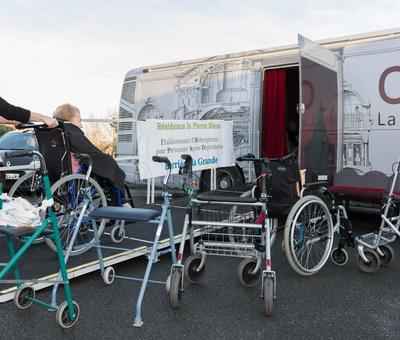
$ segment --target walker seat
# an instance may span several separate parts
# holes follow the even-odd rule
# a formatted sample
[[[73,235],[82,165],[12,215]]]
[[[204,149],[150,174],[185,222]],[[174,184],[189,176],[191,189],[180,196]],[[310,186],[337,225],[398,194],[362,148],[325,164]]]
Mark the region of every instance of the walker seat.
[[[151,209],[133,208],[129,208],[110,206],[104,206],[106,207],[101,207],[94,210],[90,212],[89,217],[96,218],[103,218],[115,220],[122,220],[134,222],[147,222],[153,220],[157,218],[161,215],[161,212]]]

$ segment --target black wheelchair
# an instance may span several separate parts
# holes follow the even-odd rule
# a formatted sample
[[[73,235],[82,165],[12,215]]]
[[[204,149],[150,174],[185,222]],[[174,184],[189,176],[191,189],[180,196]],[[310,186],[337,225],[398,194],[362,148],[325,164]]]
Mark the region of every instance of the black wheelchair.
[[[55,201],[54,208],[58,220],[61,242],[65,252],[80,216],[82,220],[79,224],[79,234],[71,251],[71,255],[78,255],[90,249],[84,245],[94,242],[93,230],[88,215],[92,210],[107,205],[110,200],[122,201],[119,197],[115,200],[115,189],[103,179],[89,176],[91,168],[91,161],[89,155],[79,154],[73,155],[80,161],[81,165],[77,173],[72,173],[71,156],[67,134],[64,127],[69,122],[59,121],[59,127],[51,129],[42,124],[31,124],[19,125],[20,129],[33,129],[38,143],[39,149],[47,164],[52,193]],[[23,197],[35,205],[39,205],[45,196],[42,169],[39,167],[28,170],[9,190],[9,197]],[[102,218],[96,221],[99,236],[103,233],[105,226],[111,223]],[[113,241],[119,242],[124,238],[120,236],[121,227],[117,225],[112,231]],[[53,238],[39,238],[35,243],[43,241],[55,252],[56,246]],[[90,192],[91,202],[84,216],[81,217],[81,209],[88,197],[85,192]],[[133,202],[127,187],[126,192],[131,205],[133,206]],[[125,193],[116,193],[120,196]]]

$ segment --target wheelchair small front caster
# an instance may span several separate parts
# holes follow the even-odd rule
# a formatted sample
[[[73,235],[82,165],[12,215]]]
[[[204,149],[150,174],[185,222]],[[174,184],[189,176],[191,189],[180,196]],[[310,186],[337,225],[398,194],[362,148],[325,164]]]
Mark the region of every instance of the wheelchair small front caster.
[[[373,250],[369,249],[368,250],[364,250],[364,253],[365,257],[369,260],[366,263],[360,255],[358,255],[357,259],[357,263],[361,271],[362,271],[366,273],[373,273],[377,271],[380,267],[381,263],[379,255]]]
[[[346,250],[342,248],[340,251],[337,246],[332,250],[331,255],[331,259],[333,263],[339,266],[344,266],[348,261],[348,254]]]

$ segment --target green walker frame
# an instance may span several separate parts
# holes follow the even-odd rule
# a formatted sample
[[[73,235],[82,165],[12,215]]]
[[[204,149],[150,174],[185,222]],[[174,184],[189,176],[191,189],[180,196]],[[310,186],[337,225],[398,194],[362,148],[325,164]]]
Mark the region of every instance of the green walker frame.
[[[25,309],[34,303],[44,306],[49,310],[57,312],[56,319],[59,325],[63,328],[70,328],[75,324],[79,316],[79,306],[72,298],[61,242],[58,226],[58,221],[52,206],[54,204],[52,196],[50,183],[46,166],[43,156],[39,152],[32,150],[9,152],[5,155],[9,158],[14,157],[22,157],[35,155],[40,159],[42,177],[44,186],[46,199],[43,203],[47,203],[46,216],[40,227],[22,227],[0,226],[0,233],[6,235],[10,260],[0,272],[0,283],[16,283],[17,287],[14,299],[14,302],[19,309]],[[37,279],[27,280],[21,279],[18,263],[21,257],[38,237],[42,235],[54,238],[57,249],[57,254],[61,275],[61,281],[49,281],[53,283],[62,283],[64,286],[66,300],[57,306],[45,302],[36,298],[34,289],[31,284],[37,282]],[[13,237],[25,237],[25,244],[15,253]],[[15,280],[3,280],[4,276],[13,267],[14,275]],[[1,180],[0,183],[0,210],[3,204],[2,195],[3,192]],[[2,171],[8,170],[5,166]]]

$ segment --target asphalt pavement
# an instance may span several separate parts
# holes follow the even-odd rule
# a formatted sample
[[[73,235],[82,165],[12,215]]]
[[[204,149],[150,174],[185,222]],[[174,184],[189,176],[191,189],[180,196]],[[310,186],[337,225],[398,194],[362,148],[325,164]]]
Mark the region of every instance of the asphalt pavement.
[[[266,319],[263,313],[263,304],[260,298],[261,284],[255,288],[247,289],[240,285],[237,273],[240,259],[232,258],[211,257],[207,258],[206,271],[199,285],[185,284],[182,307],[179,311],[169,308],[168,296],[163,285],[149,284],[145,297],[142,311],[143,327],[137,328],[133,327],[136,300],[140,283],[129,281],[117,280],[110,286],[105,286],[98,272],[93,273],[71,280],[72,296],[81,306],[81,315],[73,329],[63,330],[56,324],[55,313],[36,305],[26,310],[18,310],[11,301],[0,305],[1,330],[0,338],[5,339],[181,339],[313,339],[321,338],[328,339],[357,338],[363,339],[400,338],[400,299],[397,294],[398,284],[400,277],[400,261],[396,260],[388,267],[382,268],[376,273],[368,275],[359,270],[355,260],[355,249],[349,249],[350,259],[346,266],[340,268],[329,262],[319,273],[311,277],[301,277],[291,269],[281,248],[282,231],[272,249],[272,264],[277,276],[277,298],[274,303],[274,313],[272,318]],[[355,235],[373,230],[379,221],[376,214],[364,210],[351,213]],[[146,259],[142,257],[115,266],[117,274],[143,276]],[[169,273],[171,257],[167,254],[153,267],[152,278],[165,280]],[[50,289],[38,292],[39,298],[50,299]],[[183,198],[173,200],[173,204],[184,205]],[[393,246],[398,254],[400,246],[396,241]]]

